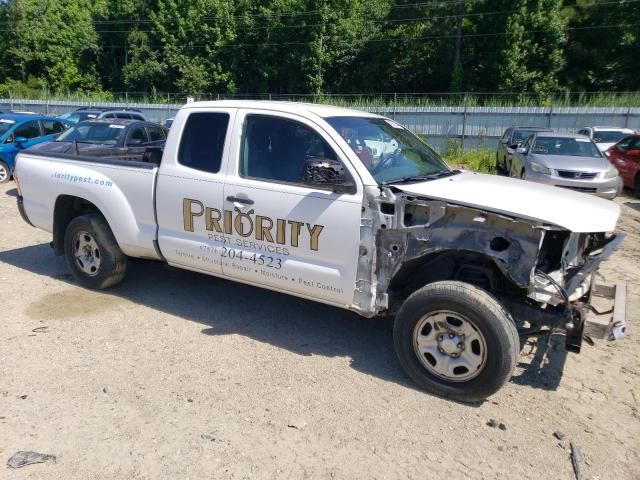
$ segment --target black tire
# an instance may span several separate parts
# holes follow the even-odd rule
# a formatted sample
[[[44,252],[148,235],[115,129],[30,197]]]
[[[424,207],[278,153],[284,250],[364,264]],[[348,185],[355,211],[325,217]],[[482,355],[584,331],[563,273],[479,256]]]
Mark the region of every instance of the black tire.
[[[400,308],[394,324],[394,342],[399,361],[405,371],[421,388],[431,393],[444,397],[466,402],[483,400],[497,391],[510,379],[516,364],[520,346],[516,325],[510,315],[495,298],[488,293],[470,284],[456,281],[440,281],[428,285],[413,293]],[[465,317],[472,323],[482,336],[486,346],[484,354],[484,364],[475,372],[476,376],[465,381],[448,380],[439,376],[425,366],[427,359],[423,362],[419,356],[414,335],[423,319],[431,314],[443,311],[453,312]]]
[[[110,228],[104,218],[96,213],[76,217],[69,224],[65,232],[64,246],[66,261],[76,281],[81,285],[90,289],[100,290],[114,286],[122,281],[126,274],[127,268],[127,257],[121,250]],[[83,270],[76,260],[75,251],[79,241],[79,237],[83,232],[88,234],[88,238],[92,238],[98,250],[99,265],[95,272],[90,274]]]
[[[6,183],[10,181],[12,175],[12,171],[11,170],[5,162],[0,160],[0,184]]]
[[[505,168],[504,164],[502,165],[500,164],[499,159],[499,155],[500,154],[496,153],[496,173],[500,175],[504,174]]]
[[[633,193],[636,197],[640,198],[640,174],[637,174],[635,178],[634,184]]]

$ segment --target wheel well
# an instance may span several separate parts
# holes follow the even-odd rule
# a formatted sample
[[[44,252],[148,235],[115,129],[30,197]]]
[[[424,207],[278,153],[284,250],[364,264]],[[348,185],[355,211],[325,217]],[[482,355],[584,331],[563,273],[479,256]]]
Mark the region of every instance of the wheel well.
[[[432,253],[405,263],[392,279],[389,286],[390,305],[392,309],[396,308],[408,297],[414,292],[426,285],[437,281],[452,280],[462,281],[476,286],[493,294],[500,292],[515,292],[518,288],[513,281],[509,280],[496,265],[494,259],[480,253],[457,250]]]
[[[79,216],[94,212],[101,214],[100,210],[92,203],[80,197],[65,195],[61,195],[56,200],[54,210],[53,233],[53,238],[52,245],[54,252],[58,255],[64,254],[64,237],[68,224],[75,218]]]

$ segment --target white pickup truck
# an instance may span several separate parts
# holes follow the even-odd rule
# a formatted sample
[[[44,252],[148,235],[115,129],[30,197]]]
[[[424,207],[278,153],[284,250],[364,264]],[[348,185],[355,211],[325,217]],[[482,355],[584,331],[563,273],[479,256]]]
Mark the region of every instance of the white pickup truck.
[[[128,258],[138,257],[294,295],[357,312],[364,316],[395,315],[394,342],[401,366],[420,387],[436,394],[468,402],[483,399],[497,391],[511,377],[520,348],[519,337],[559,327],[566,330],[566,349],[579,351],[584,334],[613,340],[625,335],[625,287],[594,285],[597,267],[623,239],[614,231],[620,210],[615,203],[583,194],[524,181],[451,169],[420,139],[395,121],[377,115],[327,106],[294,103],[225,101],[188,104],[176,115],[160,164],[24,151],[19,155],[15,174],[21,215],[32,225],[52,233],[54,253],[64,256],[78,284],[95,289],[111,288],[125,278]],[[591,304],[592,296],[607,297],[615,308],[600,314]]]

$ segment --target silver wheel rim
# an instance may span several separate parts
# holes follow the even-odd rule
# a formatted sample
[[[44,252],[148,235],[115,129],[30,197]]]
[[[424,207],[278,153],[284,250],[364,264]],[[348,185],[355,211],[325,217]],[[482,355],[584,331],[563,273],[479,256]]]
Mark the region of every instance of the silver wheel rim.
[[[5,181],[8,177],[8,173],[7,169],[4,165],[0,163],[0,183]]]
[[[475,324],[462,314],[450,311],[436,311],[422,317],[415,327],[413,335],[413,341],[416,354],[424,367],[432,374],[447,381],[454,382],[470,381],[481,373],[486,363],[487,349],[484,337]]]
[[[98,274],[101,262],[101,255],[100,250],[93,236],[89,233],[85,231],[80,231],[73,236],[73,250],[74,260],[78,268],[83,272],[89,276],[94,276]]]

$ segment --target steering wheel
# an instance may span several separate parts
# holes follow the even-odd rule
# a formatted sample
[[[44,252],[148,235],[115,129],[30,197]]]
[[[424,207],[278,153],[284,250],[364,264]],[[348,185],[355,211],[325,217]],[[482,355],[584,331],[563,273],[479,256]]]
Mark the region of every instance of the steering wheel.
[[[384,168],[390,166],[394,166],[397,160],[401,159],[401,149],[399,148],[390,154],[386,157],[382,154],[379,162],[371,171],[372,175],[378,173]]]

